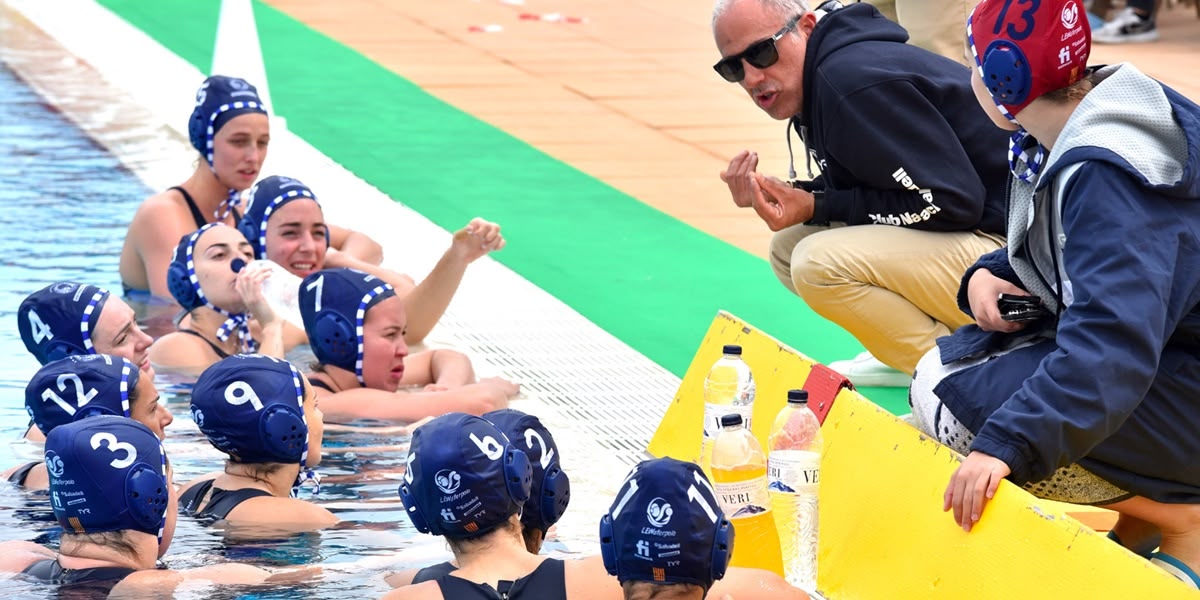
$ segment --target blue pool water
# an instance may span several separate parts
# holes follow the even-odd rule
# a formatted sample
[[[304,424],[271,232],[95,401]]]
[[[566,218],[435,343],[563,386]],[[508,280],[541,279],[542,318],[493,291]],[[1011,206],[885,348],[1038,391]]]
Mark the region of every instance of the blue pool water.
[[[141,199],[151,192],[113,157],[64,118],[0,63],[0,220],[4,233],[0,246],[0,432],[0,469],[40,457],[40,447],[20,441],[27,420],[23,407],[24,384],[39,366],[24,348],[16,329],[16,308],[26,294],[56,280],[73,279],[120,290],[116,267],[125,227]],[[255,597],[374,598],[388,588],[381,577],[396,550],[419,544],[438,546],[418,553],[413,563],[396,566],[418,566],[440,552],[440,544],[417,534],[402,514],[396,492],[408,440],[362,427],[326,432],[323,489],[317,501],[330,507],[344,522],[338,529],[309,534],[247,539],[248,532],[227,532],[206,527],[181,516],[175,540],[164,560],[173,568],[187,568],[230,559],[266,566],[321,564],[333,566],[311,584],[274,591],[255,590]],[[181,391],[163,394],[176,421],[168,429],[167,449],[179,484],[222,467],[221,455],[209,446],[190,419],[185,385]],[[58,532],[44,495],[21,492],[6,484],[0,486],[0,540],[21,539],[54,544]],[[47,597],[46,591],[19,580],[0,581],[0,593],[8,597]],[[217,597],[208,589],[195,597]]]

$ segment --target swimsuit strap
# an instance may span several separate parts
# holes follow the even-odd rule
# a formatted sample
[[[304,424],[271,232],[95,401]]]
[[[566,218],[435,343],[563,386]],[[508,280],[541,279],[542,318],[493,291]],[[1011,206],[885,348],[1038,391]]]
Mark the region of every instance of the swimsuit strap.
[[[207,221],[203,214],[198,207],[192,196],[183,188],[179,186],[175,186],[168,189],[178,191],[184,198],[196,224],[197,228],[200,228],[207,224]]]
[[[187,328],[180,328],[178,331],[198,338],[208,344],[218,356],[219,358],[223,359],[229,357],[230,355],[210,340],[197,331]]]

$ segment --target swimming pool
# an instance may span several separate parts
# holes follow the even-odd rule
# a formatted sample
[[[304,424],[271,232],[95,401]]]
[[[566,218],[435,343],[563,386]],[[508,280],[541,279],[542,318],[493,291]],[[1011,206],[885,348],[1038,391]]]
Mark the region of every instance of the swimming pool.
[[[26,352],[14,327],[16,307],[28,292],[57,279],[77,279],[118,290],[117,258],[125,226],[140,201],[150,193],[144,162],[163,161],[155,152],[121,149],[124,166],[6,68],[0,72],[0,206],[0,219],[11,233],[0,246],[0,261],[7,275],[0,287],[0,330],[0,438],[10,442],[0,447],[0,466],[39,458],[40,447],[19,440],[27,419],[23,409],[23,387],[38,365]],[[565,557],[596,553],[595,526],[630,463],[645,445],[647,418],[632,437],[606,425],[635,415],[608,400],[618,393],[646,408],[670,400],[662,391],[678,384],[656,374],[624,357],[614,340],[593,341],[576,358],[561,349],[577,350],[579,332],[589,325],[574,314],[560,313],[552,298],[521,303],[519,311],[490,302],[482,291],[518,285],[496,265],[479,265],[464,286],[467,309],[446,313],[452,328],[471,332],[461,340],[525,382],[531,396],[514,406],[538,414],[557,436],[565,468],[571,473],[576,494],[571,506],[545,546],[549,554]],[[370,427],[326,427],[321,502],[345,521],[336,530],[247,541],[245,530],[228,535],[182,518],[166,561],[177,569],[229,559],[267,566],[323,564],[327,574],[304,587],[270,591],[278,597],[358,598],[375,596],[389,588],[381,577],[391,569],[423,566],[450,556],[440,539],[417,534],[402,513],[396,492],[408,440]],[[221,467],[222,456],[212,449],[191,421],[186,385],[160,377],[157,383],[176,421],[168,428],[167,449],[180,484]],[[54,542],[58,531],[43,497],[0,485],[0,522],[12,524],[0,538]],[[134,305],[145,328],[156,336],[166,332],[173,311]],[[134,125],[119,134],[121,140],[144,138],[143,146],[162,145],[162,131]],[[42,597],[26,581],[0,581],[0,594]],[[537,326],[553,332],[553,337],[538,336]],[[212,597],[210,589],[200,589],[195,597]],[[127,168],[137,169],[142,181]],[[508,342],[498,349],[496,339]]]
[[[16,77],[12,71],[0,63],[0,207],[0,222],[7,233],[0,247],[4,275],[0,287],[0,347],[0,440],[0,466],[37,458],[41,448],[19,440],[27,419],[23,409],[24,385],[39,365],[25,350],[14,326],[16,307],[27,293],[57,279],[76,279],[118,290],[117,258],[125,226],[140,200],[151,192],[136,177]],[[274,566],[333,562],[357,575],[325,577],[300,590],[279,590],[280,595],[328,598],[373,596],[388,588],[379,576],[395,550],[419,541],[401,511],[395,491],[403,461],[406,439],[360,431],[331,431],[326,434],[327,455],[320,470],[325,478],[320,500],[346,522],[339,529],[325,532],[227,543],[223,532],[205,528],[183,517],[166,560],[172,567],[185,568],[224,559]],[[169,427],[167,447],[179,484],[221,467],[221,455],[211,448],[190,419],[186,394],[163,394],[176,421]],[[30,494],[0,484],[1,539],[54,540],[58,530],[43,494]],[[0,592],[20,595],[33,593],[28,583],[8,580],[0,585]],[[392,451],[353,452],[347,447],[393,447]],[[441,545],[434,543],[429,552],[436,555]]]

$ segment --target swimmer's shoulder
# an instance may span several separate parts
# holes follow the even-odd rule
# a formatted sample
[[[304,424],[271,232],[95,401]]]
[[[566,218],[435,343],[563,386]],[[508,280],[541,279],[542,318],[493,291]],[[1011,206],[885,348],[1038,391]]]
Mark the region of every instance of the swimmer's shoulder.
[[[135,214],[134,222],[144,219],[156,220],[160,218],[170,218],[174,220],[185,216],[188,222],[192,221],[190,211],[182,194],[176,189],[172,188],[155,193],[144,200],[139,206]]]
[[[297,498],[283,498],[272,496],[260,496],[243,501],[229,513],[227,520],[233,522],[246,522],[261,525],[279,526],[286,529],[317,529],[336,525],[340,520],[331,512],[322,506]]]
[[[55,558],[57,553],[37,543],[21,540],[0,541],[0,572],[17,573],[21,572],[31,564],[49,558]]]
[[[220,360],[214,349],[202,338],[178,330],[162,336],[149,348],[149,357],[156,371],[198,375],[209,366]]]

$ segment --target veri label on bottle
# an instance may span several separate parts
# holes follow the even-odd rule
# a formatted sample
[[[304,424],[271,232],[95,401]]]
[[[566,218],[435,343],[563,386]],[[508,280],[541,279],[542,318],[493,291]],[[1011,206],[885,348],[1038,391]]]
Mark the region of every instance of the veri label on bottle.
[[[727,405],[706,403],[704,415],[704,438],[715,438],[721,429],[720,422],[722,417],[727,414],[738,414],[742,415],[743,425],[746,429],[751,429],[751,418],[753,407],[749,406]]]
[[[770,490],[792,493],[815,491],[819,482],[820,462],[820,456],[817,452],[794,450],[772,450],[768,456],[768,477]]]
[[[745,481],[718,483],[714,482],[713,486],[722,509],[727,517],[731,519],[755,516],[770,511],[770,498],[767,491],[766,476],[761,476]]]

